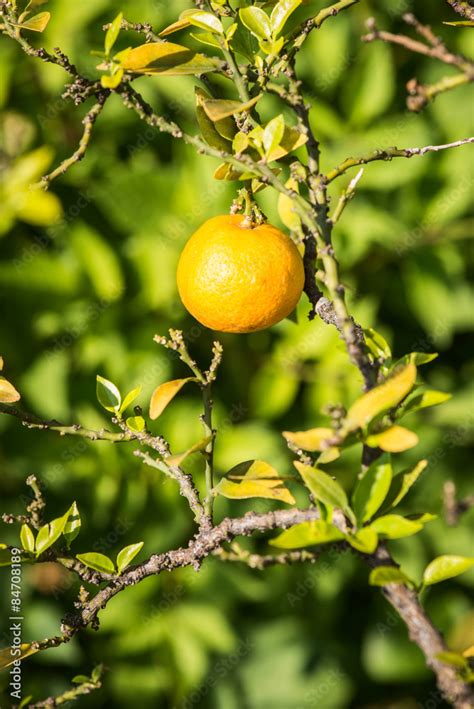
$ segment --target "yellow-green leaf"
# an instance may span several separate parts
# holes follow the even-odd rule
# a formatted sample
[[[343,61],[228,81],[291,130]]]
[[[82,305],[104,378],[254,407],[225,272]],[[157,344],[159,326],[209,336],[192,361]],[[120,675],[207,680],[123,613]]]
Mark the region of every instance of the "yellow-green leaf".
[[[171,34],[186,28],[191,25],[187,15],[194,11],[190,10],[188,12],[184,11],[178,20],[165,28],[158,34],[162,37],[167,36]]]
[[[20,653],[12,655],[11,649],[12,650],[11,646],[4,648],[0,650],[0,670],[8,667],[14,662],[18,660],[22,660],[29,656],[38,652],[38,648],[32,648],[31,643],[24,643],[19,646]]]
[[[200,74],[216,70],[222,64],[217,60],[195,52],[183,46],[168,42],[160,43],[147,43],[129,51],[122,63],[123,69],[130,72],[171,76],[175,75]]]
[[[347,496],[343,488],[325,472],[317,468],[303,464],[296,460],[294,464],[301,476],[306,486],[314,497],[316,499],[327,505],[341,509],[352,519],[354,518],[353,513],[348,504]]]
[[[345,427],[347,431],[352,431],[364,427],[378,415],[383,412],[396,406],[403,400],[412,389],[415,383],[417,370],[413,363],[409,363],[408,365],[388,379],[382,384],[371,390],[358,399],[350,408],[347,415],[345,423]]]
[[[20,539],[22,546],[25,551],[33,553],[35,549],[35,538],[33,533],[31,529],[27,524],[22,524],[20,534]]]
[[[285,131],[285,123],[283,115],[280,114],[267,123],[264,130],[262,139],[267,159],[271,159],[268,157],[274,154],[274,153],[279,147]]]
[[[273,9],[270,18],[273,36],[276,37],[283,29],[289,17],[299,6],[302,0],[279,0]]]
[[[270,541],[270,544],[279,548],[292,549],[328,543],[344,539],[344,534],[332,524],[322,520],[315,520],[295,525]]]
[[[419,441],[418,436],[413,432],[401,426],[395,425],[380,433],[371,435],[365,441],[368,446],[381,449],[391,453],[396,453],[405,451],[417,445]]]
[[[389,539],[396,539],[406,537],[415,534],[423,529],[423,524],[419,522],[411,520],[395,514],[390,514],[378,518],[373,522],[371,523],[370,528],[378,534]]]
[[[219,19],[209,12],[199,10],[195,10],[186,14],[185,18],[190,24],[217,34],[223,35],[224,31],[222,23]]]
[[[62,532],[68,546],[69,547],[72,542],[78,535],[80,531],[81,525],[81,520],[79,510],[76,502],[73,502],[68,512],[68,516]]]
[[[289,490],[283,486],[283,482],[274,468],[266,462],[258,460],[251,460],[237,465],[227,473],[226,477],[222,479],[214,489],[214,494],[218,494],[231,499],[245,499],[255,497],[260,497],[277,500],[290,504],[295,504],[295,500]],[[232,478],[240,479],[240,482],[233,482]]]
[[[334,431],[329,428],[314,428],[306,431],[294,432],[284,431],[283,435],[287,441],[304,450],[310,452],[327,450],[330,446],[327,442],[330,438],[334,436]]]
[[[345,537],[349,544],[358,551],[368,554],[372,554],[376,550],[378,542],[378,536],[374,529],[370,527],[366,527],[359,530],[354,534],[347,534]]]
[[[430,407],[442,404],[450,399],[452,395],[444,392],[433,390],[429,390],[412,397],[403,407],[401,411],[401,415],[404,415],[415,412],[424,408]]]
[[[260,8],[252,6],[253,7],[247,7],[240,9],[239,14],[240,19],[247,29],[260,39],[270,39],[272,35],[272,29],[268,15]]]
[[[388,455],[385,456],[375,461],[365,472],[363,476],[359,481],[355,489],[353,497],[353,505],[356,516],[359,521],[364,522],[370,519],[377,511],[381,506],[389,490],[392,478],[392,469]]]
[[[105,74],[101,76],[101,85],[105,88],[113,89],[117,87],[120,83],[123,77],[124,72],[123,68],[119,68],[114,74],[110,75]]]
[[[420,461],[415,465],[394,476],[387,496],[385,500],[384,509],[387,509],[396,507],[409,491],[420,475],[427,466],[429,462],[425,459]]]
[[[209,98],[203,101],[203,106],[209,118],[213,121],[217,121],[233,115],[237,115],[243,112],[248,111],[260,100],[261,94],[244,103],[234,100],[213,99]]]
[[[93,569],[102,573],[113,574],[115,573],[115,567],[113,562],[106,555],[96,552],[91,552],[89,553],[79,554],[75,557],[88,567]]]
[[[137,433],[139,433],[145,430],[145,419],[141,416],[134,416],[126,418],[126,424],[128,428]]]
[[[285,127],[283,135],[278,146],[271,150],[266,156],[267,160],[270,161],[277,160],[295,150],[305,144],[308,140],[307,136],[301,133],[295,128],[285,125]]]
[[[141,391],[141,384],[129,392],[124,398],[120,408],[120,413],[123,413],[126,409],[139,395]]]
[[[222,119],[216,123],[210,118],[205,110],[205,106],[209,98],[208,93],[197,87],[195,88],[196,100],[196,114],[199,127],[204,138],[209,145],[223,151],[230,152],[230,142],[221,133],[229,134],[229,130],[235,132],[236,128],[233,120],[228,118]],[[223,125],[230,123],[232,125]]]
[[[474,565],[474,558],[454,555],[443,555],[434,559],[426,568],[423,575],[423,583],[426,587],[457,576],[463,573],[469,569]]]
[[[170,402],[186,383],[192,381],[196,381],[196,379],[192,377],[188,377],[186,378],[173,380],[159,385],[154,391],[151,397],[149,415],[152,420],[156,419],[163,411]]]
[[[108,57],[112,48],[115,43],[120,31],[122,19],[123,19],[123,14],[121,11],[115,18],[112,22],[106,33],[104,41],[104,46],[105,52]]]
[[[285,226],[292,231],[299,231],[301,228],[301,219],[295,211],[295,200],[285,194],[280,193],[278,199],[278,211],[280,218]],[[285,187],[299,193],[299,183],[291,176],[285,184]]]
[[[96,394],[99,402],[108,412],[115,412],[119,411],[121,404],[121,394],[115,384],[100,375],[96,375]]]
[[[48,24],[51,17],[51,13],[46,11],[38,14],[23,22],[19,25],[22,29],[26,29],[42,33]]]
[[[124,570],[141,550],[145,542],[142,541],[137,543],[129,545],[122,549],[118,554],[116,560],[116,564],[118,573],[121,574]]]
[[[394,566],[379,566],[371,571],[369,578],[369,584],[373,586],[384,586],[391,583],[408,585],[413,586],[414,584],[400,569]]]
[[[5,378],[0,376],[0,403],[13,403],[17,401],[21,398],[19,393],[12,384],[5,379]]]
[[[192,446],[185,451],[181,453],[169,456],[165,460],[166,464],[171,467],[172,466],[180,466],[183,461],[191,455],[196,452],[204,450],[208,444],[212,441],[213,436],[209,436],[202,439]]]

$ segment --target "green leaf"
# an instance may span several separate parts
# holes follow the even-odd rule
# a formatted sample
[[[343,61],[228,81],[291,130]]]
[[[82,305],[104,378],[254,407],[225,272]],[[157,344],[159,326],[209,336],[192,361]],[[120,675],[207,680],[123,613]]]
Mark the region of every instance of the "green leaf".
[[[284,431],[282,435],[284,436],[286,440],[303,450],[313,452],[326,450],[330,447],[326,442],[333,437],[335,433],[333,429],[327,428],[314,428],[306,431],[294,432]]]
[[[128,428],[137,433],[139,433],[145,430],[145,419],[141,416],[135,416],[126,418],[126,424]]]
[[[49,523],[42,526],[38,532],[36,539],[36,555],[38,556],[52,546],[59,538],[63,532],[70,515],[73,509],[74,503],[73,503],[66,513],[62,516],[53,520]]]
[[[465,21],[449,22],[443,21],[443,24],[451,26],[467,26],[471,27],[474,26],[474,21],[470,20],[463,20]]]
[[[182,11],[180,18],[175,22],[168,26],[158,34],[162,37],[167,36],[190,26],[190,21],[188,17],[194,10]]]
[[[390,347],[382,335],[372,328],[366,328],[364,332],[366,343],[368,347],[376,359],[380,359],[383,361],[390,360],[392,355]]]
[[[345,537],[349,544],[358,551],[368,554],[372,554],[376,550],[378,542],[378,534],[370,527],[366,527],[359,530],[354,534],[347,534]]]
[[[239,464],[230,470],[213,490],[213,495],[221,495],[230,499],[243,499],[259,497],[281,501],[291,505],[296,503],[289,490],[283,486],[283,482],[274,468],[263,460],[251,460]],[[232,478],[240,479],[240,482],[233,482]]]
[[[409,413],[413,413],[422,409],[433,406],[439,405],[451,399],[452,395],[444,392],[433,390],[428,390],[411,398],[402,408],[400,412],[400,417]]]
[[[381,449],[386,452],[395,453],[402,452],[411,448],[417,445],[419,441],[418,436],[413,432],[401,426],[394,425],[382,432],[368,436],[365,442],[368,446]]]
[[[392,478],[392,468],[389,456],[383,456],[370,465],[356,486],[353,496],[353,506],[357,519],[361,522],[365,522],[372,518],[374,514],[378,511],[385,499],[389,490]]]
[[[407,494],[418,478],[428,465],[428,461],[424,459],[413,466],[402,471],[394,476],[387,496],[384,503],[383,509],[386,510],[396,507]]]
[[[221,44],[215,34],[213,34],[210,32],[203,32],[195,33],[191,32],[189,36],[201,43],[214,48],[221,49]]]
[[[372,389],[357,400],[350,408],[346,417],[345,426],[346,430],[351,431],[355,430],[359,428],[363,428],[379,414],[392,408],[399,404],[413,388],[416,378],[417,371],[414,364],[410,363],[400,371],[396,373],[382,384]]]
[[[349,508],[347,496],[343,488],[325,472],[319,469],[303,464],[296,460],[294,464],[301,476],[306,486],[314,497],[316,499],[332,507],[337,507],[347,514],[352,520],[354,516],[352,510]]]
[[[84,675],[75,675],[77,676],[73,677],[71,681],[76,684],[81,684],[90,682],[90,678]]]
[[[0,376],[0,403],[13,403],[17,401],[21,398],[19,393],[12,384],[5,379],[5,378]]]
[[[438,357],[437,353],[413,352],[405,355],[395,362],[393,366],[394,370],[401,366],[405,366],[410,363],[411,363],[418,367],[419,366],[429,363],[434,360]]]
[[[269,40],[263,39],[259,40],[259,45],[262,51],[271,56],[277,56],[283,48],[284,42],[283,36],[276,40]]]
[[[140,541],[139,543],[132,544],[127,546],[120,551],[117,556],[116,562],[117,570],[120,575],[123,571],[131,562],[140,551],[145,543]]]
[[[452,555],[443,555],[434,559],[426,568],[423,575],[423,582],[424,586],[432,585],[457,576],[463,573],[469,569],[474,565],[474,557],[468,557]]]
[[[391,583],[408,585],[413,586],[415,585],[413,581],[406,576],[400,569],[394,566],[379,566],[371,571],[369,578],[369,584],[373,586],[384,586]]]
[[[81,520],[78,508],[76,502],[73,502],[69,511],[67,520],[63,530],[63,536],[65,537],[68,548],[72,542],[78,535],[80,531],[81,525]]]
[[[34,553],[35,547],[35,538],[33,533],[31,529],[27,524],[22,524],[20,534],[20,539],[23,549],[28,552]]]
[[[393,514],[389,514],[376,519],[370,526],[376,533],[388,539],[396,539],[411,536],[422,530],[424,525],[422,523],[410,520],[399,515]]]
[[[105,36],[104,42],[104,46],[105,54],[108,56],[119,34],[123,17],[123,13],[121,11],[115,18],[108,29]]]
[[[142,387],[139,385],[132,390],[125,396],[123,401],[120,407],[120,413],[122,414],[131,403],[138,397],[141,392]]]
[[[249,145],[249,139],[247,134],[242,132],[238,132],[235,136],[233,140],[233,150],[236,154],[245,152]]]
[[[211,13],[199,10],[195,10],[186,14],[185,19],[187,21],[191,24],[200,28],[220,35],[224,34],[223,26],[221,21]]]
[[[86,553],[77,555],[76,558],[88,567],[102,573],[113,574],[115,573],[115,568],[112,560],[103,554],[96,552]]]
[[[51,12],[41,12],[27,20],[18,25],[20,27],[23,29],[27,29],[31,31],[39,32],[43,32],[47,26],[50,20],[51,16]]]
[[[236,126],[234,120],[228,116],[215,121],[211,119],[206,111],[206,106],[212,100],[208,94],[198,87],[195,87],[196,103],[196,113],[199,127],[204,138],[209,145],[223,151],[230,152],[230,145],[228,141],[233,139],[236,130]]]
[[[271,120],[265,127],[263,134],[263,144],[267,159],[279,146],[284,134],[285,128],[285,123],[283,115],[280,114]]]
[[[279,548],[292,549],[328,543],[344,539],[343,533],[333,525],[323,520],[315,520],[295,525],[270,541],[270,544]]]
[[[169,456],[164,460],[168,466],[180,466],[183,461],[191,455],[196,452],[204,450],[208,444],[213,440],[213,436],[209,436],[202,439],[189,448],[185,451],[181,453]]]
[[[178,379],[167,382],[160,385],[155,389],[151,397],[149,415],[152,420],[158,418],[166,407],[187,382],[196,381],[195,377],[188,377],[186,378]]]
[[[262,95],[260,94],[244,103],[234,100],[217,99],[207,98],[202,102],[203,108],[210,119],[214,122],[219,121],[225,118],[245,112],[249,111],[260,99]],[[206,93],[201,91],[201,94]]]
[[[301,0],[279,0],[273,9],[270,18],[271,29],[274,37],[277,37],[283,29],[290,15],[298,8],[301,3]]]
[[[241,20],[245,27],[257,37],[261,39],[271,39],[272,34],[272,30],[269,17],[267,15],[263,10],[257,7],[248,7],[240,9],[239,14]]]
[[[33,695],[28,695],[30,696],[26,696],[23,698],[18,706],[18,709],[23,709],[23,708],[28,706],[32,700],[33,699]]]
[[[24,643],[20,645],[20,653],[17,655],[12,655],[11,650],[11,646],[4,648],[0,649],[0,670],[4,669],[8,667],[18,660],[22,660],[29,656],[38,652],[38,648],[32,648],[31,643]]]
[[[121,402],[121,395],[117,387],[112,382],[97,374],[96,379],[96,393],[98,401],[103,407],[105,409],[110,412],[117,412],[120,410]]]
[[[120,65],[125,71],[153,75],[177,76],[182,75],[197,75],[208,72],[216,71],[221,65],[220,61],[202,54],[197,53],[183,46],[169,42],[147,43],[130,50]]]

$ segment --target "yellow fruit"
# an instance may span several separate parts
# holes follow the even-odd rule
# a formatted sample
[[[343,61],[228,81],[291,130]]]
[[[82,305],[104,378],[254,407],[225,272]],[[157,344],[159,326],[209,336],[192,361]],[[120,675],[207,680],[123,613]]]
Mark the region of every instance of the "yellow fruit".
[[[266,224],[249,226],[242,215],[224,215],[215,217],[205,222],[188,241],[180,257],[177,273],[178,291],[185,307],[200,323],[211,329],[223,332],[246,333],[268,328],[289,315],[295,307],[301,295],[304,284],[304,271],[302,259],[296,247],[289,237],[272,225]]]

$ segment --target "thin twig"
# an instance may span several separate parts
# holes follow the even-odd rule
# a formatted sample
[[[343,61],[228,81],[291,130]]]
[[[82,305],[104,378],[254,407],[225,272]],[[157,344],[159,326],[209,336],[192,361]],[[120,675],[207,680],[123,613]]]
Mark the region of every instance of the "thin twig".
[[[403,17],[404,21],[410,26],[424,39],[426,43],[414,39],[406,35],[393,33],[378,29],[374,18],[370,18],[366,23],[369,33],[361,38],[366,42],[379,40],[405,47],[409,51],[424,55],[438,60],[448,65],[456,67],[461,73],[456,76],[445,77],[431,85],[423,85],[415,78],[410,80],[407,84],[407,105],[410,111],[419,112],[438,95],[464,84],[474,81],[474,62],[460,54],[453,53],[446,46],[440,37],[436,36],[428,25],[424,25],[411,13],[406,13]]]
[[[347,158],[338,166],[326,174],[325,178],[327,185],[331,182],[351,168],[377,161],[389,161],[393,158],[401,157],[406,158],[410,158],[416,156],[423,156],[429,153],[433,153],[474,143],[474,137],[469,137],[448,143],[437,145],[430,145],[419,148],[402,148],[392,147],[376,150],[366,155],[355,158],[351,157]]]
[[[72,165],[81,161],[85,154],[88,147],[94,125],[104,106],[108,93],[104,92],[100,98],[88,112],[82,121],[84,128],[78,147],[70,157],[62,161],[60,165],[48,174],[44,175],[38,183],[32,187],[41,187],[46,189],[52,180],[59,176],[64,174]]]

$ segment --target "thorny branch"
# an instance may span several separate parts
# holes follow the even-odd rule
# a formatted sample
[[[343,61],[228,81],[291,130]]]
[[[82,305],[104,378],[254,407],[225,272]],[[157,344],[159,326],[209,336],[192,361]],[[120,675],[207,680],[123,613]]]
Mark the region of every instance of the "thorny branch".
[[[436,59],[459,70],[458,74],[445,77],[431,85],[421,85],[415,77],[407,83],[408,98],[407,103],[409,110],[416,112],[420,111],[439,94],[470,82],[474,82],[474,62],[459,54],[454,53],[449,50],[441,39],[434,34],[429,26],[423,24],[411,13],[403,14],[403,20],[417,32],[425,41],[418,41],[406,35],[393,33],[378,29],[375,19],[371,17],[366,23],[369,33],[362,37],[362,41],[369,42],[379,40],[404,47],[409,51]]]
[[[360,370],[367,390],[378,382],[378,367],[368,358],[362,330],[349,313],[336,257],[331,243],[332,229],[355,190],[357,178],[350,183],[333,213],[329,214],[328,184],[352,167],[377,160],[389,160],[394,157],[410,157],[455,147],[474,141],[468,138],[443,145],[401,149],[388,148],[357,159],[349,158],[325,176],[319,172],[319,146],[310,126],[309,110],[293,72],[293,58],[311,31],[333,16],[355,4],[358,0],[340,0],[297,29],[291,38],[289,51],[278,68],[288,80],[287,101],[295,110],[300,127],[307,135],[309,199],[287,188],[264,160],[257,162],[244,155],[234,155],[213,148],[198,137],[186,134],[178,125],[154,113],[152,107],[132,88],[129,76],[113,91],[121,97],[123,104],[150,125],[192,146],[200,153],[216,157],[241,170],[252,169],[259,179],[292,199],[305,231],[306,249],[307,290],[315,310],[325,322],[336,327],[345,343],[351,360]],[[146,562],[129,568],[120,576],[105,580],[105,584],[90,601],[84,594],[78,612],[64,620],[62,635],[33,644],[37,650],[67,642],[79,629],[90,624],[97,628],[99,612],[117,593],[149,576],[185,566],[198,568],[207,556],[214,554],[228,560],[240,560],[256,568],[263,568],[269,564],[308,560],[307,552],[261,556],[224,550],[223,545],[237,537],[279,528],[285,529],[303,521],[318,519],[317,508],[281,510],[262,514],[250,512],[240,518],[227,518],[214,526],[212,520],[212,442],[205,451],[208,498],[202,503],[192,480],[184,471],[165,465],[169,450],[165,441],[148,433],[135,434],[120,422],[121,432],[92,431],[76,426],[64,426],[55,422],[43,422],[13,407],[0,405],[0,411],[18,417],[29,427],[50,429],[62,434],[78,435],[94,440],[135,441],[159,454],[157,459],[139,449],[136,453],[150,465],[158,467],[176,480],[200,524],[197,533],[187,546],[150,557]],[[459,709],[470,707],[472,696],[468,688],[457,676],[453,668],[438,661],[435,656],[446,648],[440,636],[422,609],[416,596],[407,586],[390,584],[384,588],[384,594],[406,624],[412,639],[418,644],[435,673],[440,691]],[[4,23],[3,32],[16,41],[27,54],[63,68],[73,78],[64,95],[78,104],[95,95],[96,103],[86,116],[83,136],[76,152],[42,180],[44,186],[84,156],[94,122],[111,92],[83,76],[58,48],[51,54],[43,49],[34,49],[11,22],[10,3],[0,0],[0,10]],[[411,86],[411,107],[417,110],[439,93],[474,78],[474,63],[460,55],[452,54],[438,38],[410,14],[404,18],[425,41],[421,42],[403,35],[393,35],[378,29],[372,20],[365,41],[381,40],[405,46],[409,50],[435,58],[458,69],[460,74],[430,87]],[[204,406],[203,426],[213,439],[210,386],[221,355],[216,347],[210,371],[196,373],[202,389]],[[241,72],[230,54],[227,59],[242,96],[249,96],[250,71]],[[375,554],[366,558],[371,565],[394,564],[387,551],[380,546]],[[124,22],[122,27],[144,33],[146,41],[157,41],[150,25]],[[309,265],[314,273],[318,260],[321,264],[322,281],[330,298],[324,298],[309,272]],[[467,3],[447,1],[460,14],[469,18]],[[333,522],[343,530],[347,521],[337,512]],[[82,570],[69,563],[68,568],[82,576]],[[195,362],[187,362],[192,370]]]
[[[471,4],[471,3],[464,0],[446,0],[453,10],[463,17],[470,21],[474,21],[474,9]]]

